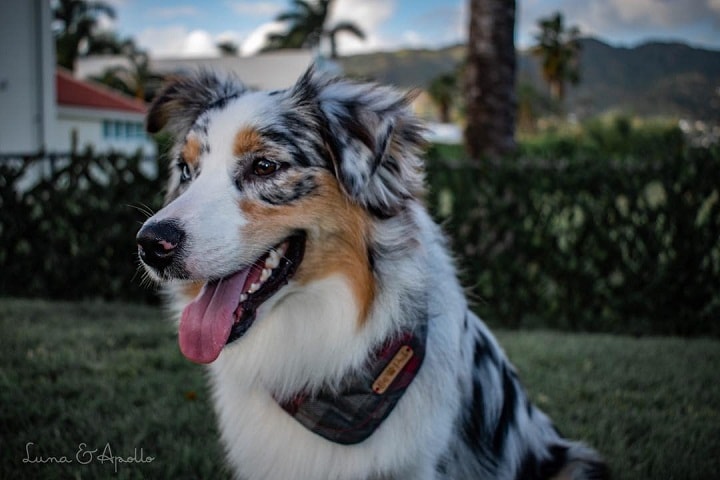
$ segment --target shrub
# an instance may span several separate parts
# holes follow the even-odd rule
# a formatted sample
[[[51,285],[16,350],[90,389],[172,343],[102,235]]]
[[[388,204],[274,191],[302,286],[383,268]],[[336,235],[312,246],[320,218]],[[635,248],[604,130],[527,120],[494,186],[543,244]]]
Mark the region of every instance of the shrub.
[[[96,298],[155,301],[153,289],[141,287],[141,275],[137,270],[135,231],[150,212],[161,204],[162,178],[143,169],[143,160],[140,156],[106,155],[95,156],[89,150],[72,158],[16,160],[0,162],[0,289],[2,295],[72,299]],[[36,172],[42,168],[49,169],[34,186],[22,187],[22,179],[30,172]]]
[[[460,256],[465,279],[478,295],[477,310],[492,323],[513,327],[540,326],[564,329],[640,333],[697,334],[720,334],[720,186],[720,150],[692,149],[677,155],[654,158],[612,160],[592,155],[570,159],[521,158],[486,164],[484,168],[450,167],[436,160],[428,172],[431,188],[430,203],[438,217],[446,219],[446,227]]]
[[[568,159],[591,156],[602,158],[616,158],[631,157],[635,160],[653,159],[681,155],[686,146],[684,135],[677,123],[658,121],[645,121],[641,122],[622,115],[603,118],[594,118],[576,127],[551,125],[544,133],[523,139],[520,145],[520,156],[525,157],[564,158]]]
[[[663,152],[659,149],[652,155],[596,152],[585,143],[564,142],[561,155],[549,150],[542,155],[523,155],[475,168],[463,164],[461,147],[436,145],[428,153],[429,204],[436,217],[444,223],[454,245],[465,282],[477,294],[476,309],[488,322],[509,327],[545,327],[577,330],[695,335],[720,333],[720,148],[670,150],[676,140],[671,133]],[[147,213],[160,207],[164,178],[145,171],[140,156],[94,155],[89,151],[70,159],[61,159],[35,186],[23,187],[23,177],[43,160],[16,160],[0,162],[0,295],[47,298],[158,301],[154,289],[141,285],[142,273],[138,271],[134,235]],[[617,124],[618,135],[641,135],[657,139],[657,135]],[[594,142],[606,149],[611,143],[598,133]]]

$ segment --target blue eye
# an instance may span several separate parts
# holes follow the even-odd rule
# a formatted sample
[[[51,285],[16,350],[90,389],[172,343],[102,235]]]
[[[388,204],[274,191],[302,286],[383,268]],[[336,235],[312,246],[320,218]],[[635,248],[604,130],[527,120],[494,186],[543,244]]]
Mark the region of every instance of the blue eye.
[[[178,162],[177,166],[180,171],[180,183],[186,183],[192,179],[192,173],[188,164],[182,160]]]

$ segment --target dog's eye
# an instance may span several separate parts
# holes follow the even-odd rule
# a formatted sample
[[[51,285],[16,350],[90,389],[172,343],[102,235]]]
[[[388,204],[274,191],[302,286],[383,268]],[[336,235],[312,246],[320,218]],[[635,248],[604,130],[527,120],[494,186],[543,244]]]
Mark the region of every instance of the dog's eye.
[[[277,171],[281,167],[278,163],[265,159],[257,159],[253,164],[253,173],[258,176],[265,176],[270,175]]]
[[[186,183],[192,179],[192,173],[188,164],[183,161],[179,161],[177,166],[180,171],[180,183]]]

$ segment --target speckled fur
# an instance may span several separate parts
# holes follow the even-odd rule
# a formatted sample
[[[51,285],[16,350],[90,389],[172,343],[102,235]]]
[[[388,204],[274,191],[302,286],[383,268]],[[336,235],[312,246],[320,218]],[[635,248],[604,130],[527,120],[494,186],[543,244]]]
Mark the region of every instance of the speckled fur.
[[[166,206],[148,221],[172,219],[184,227],[188,240],[176,274],[151,274],[164,283],[178,312],[193,298],[187,283],[222,277],[240,269],[298,228],[307,232],[307,254],[295,278],[258,309],[256,322],[242,339],[226,346],[209,368],[217,417],[227,457],[237,477],[248,480],[389,479],[604,479],[608,471],[595,452],[581,444],[563,439],[542,412],[530,403],[511,364],[484,324],[469,309],[444,237],[423,206],[422,127],[409,108],[410,97],[387,87],[327,77],[309,71],[292,89],[272,92],[251,92],[237,82],[203,73],[171,83],[154,102],[148,117],[148,131],[169,130],[176,140]],[[278,406],[275,399],[288,399],[300,391],[336,388],[347,374],[362,369],[367,356],[383,341],[422,318],[429,322],[426,359],[413,383],[385,422],[365,442],[350,446],[334,444],[305,429]],[[251,171],[257,158],[268,158],[282,166],[274,174],[261,177]],[[192,153],[200,152],[192,170],[182,167],[183,146],[190,136],[195,137]],[[233,145],[236,134],[243,129],[243,144],[252,141],[246,152]],[[353,261],[347,267],[334,249]],[[354,275],[349,268],[367,270],[365,275]]]

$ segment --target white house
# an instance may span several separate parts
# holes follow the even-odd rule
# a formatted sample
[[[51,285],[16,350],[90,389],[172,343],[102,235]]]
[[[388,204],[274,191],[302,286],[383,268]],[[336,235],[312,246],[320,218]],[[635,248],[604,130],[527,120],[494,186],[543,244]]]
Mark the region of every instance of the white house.
[[[0,15],[0,83],[0,157],[30,157],[68,154],[75,148],[80,151],[89,145],[97,152],[114,151],[131,154],[139,150],[146,156],[155,156],[156,145],[144,134],[143,123],[146,107],[144,103],[97,85],[75,79],[68,71],[56,70],[51,24],[50,2],[46,0],[2,0]]]
[[[144,131],[144,120],[147,108],[144,102],[118,93],[106,87],[77,79],[68,71],[58,68],[55,75],[56,82],[57,116],[55,126],[51,140],[52,152],[66,152],[82,150],[89,146],[96,152],[107,152],[111,151],[132,154],[139,151],[145,156],[153,156],[157,153],[155,144]]]
[[[238,56],[159,58],[150,57],[149,66],[152,71],[161,75],[186,74],[200,70],[231,73],[249,87],[264,90],[282,89],[290,86],[314,63],[321,69],[335,68],[334,64],[316,56],[311,50],[301,49],[291,49],[263,53],[253,56],[244,57]],[[78,78],[85,79],[95,76],[99,76],[109,68],[121,66],[128,68],[131,64],[126,57],[118,55],[93,55],[77,59],[74,73]]]

